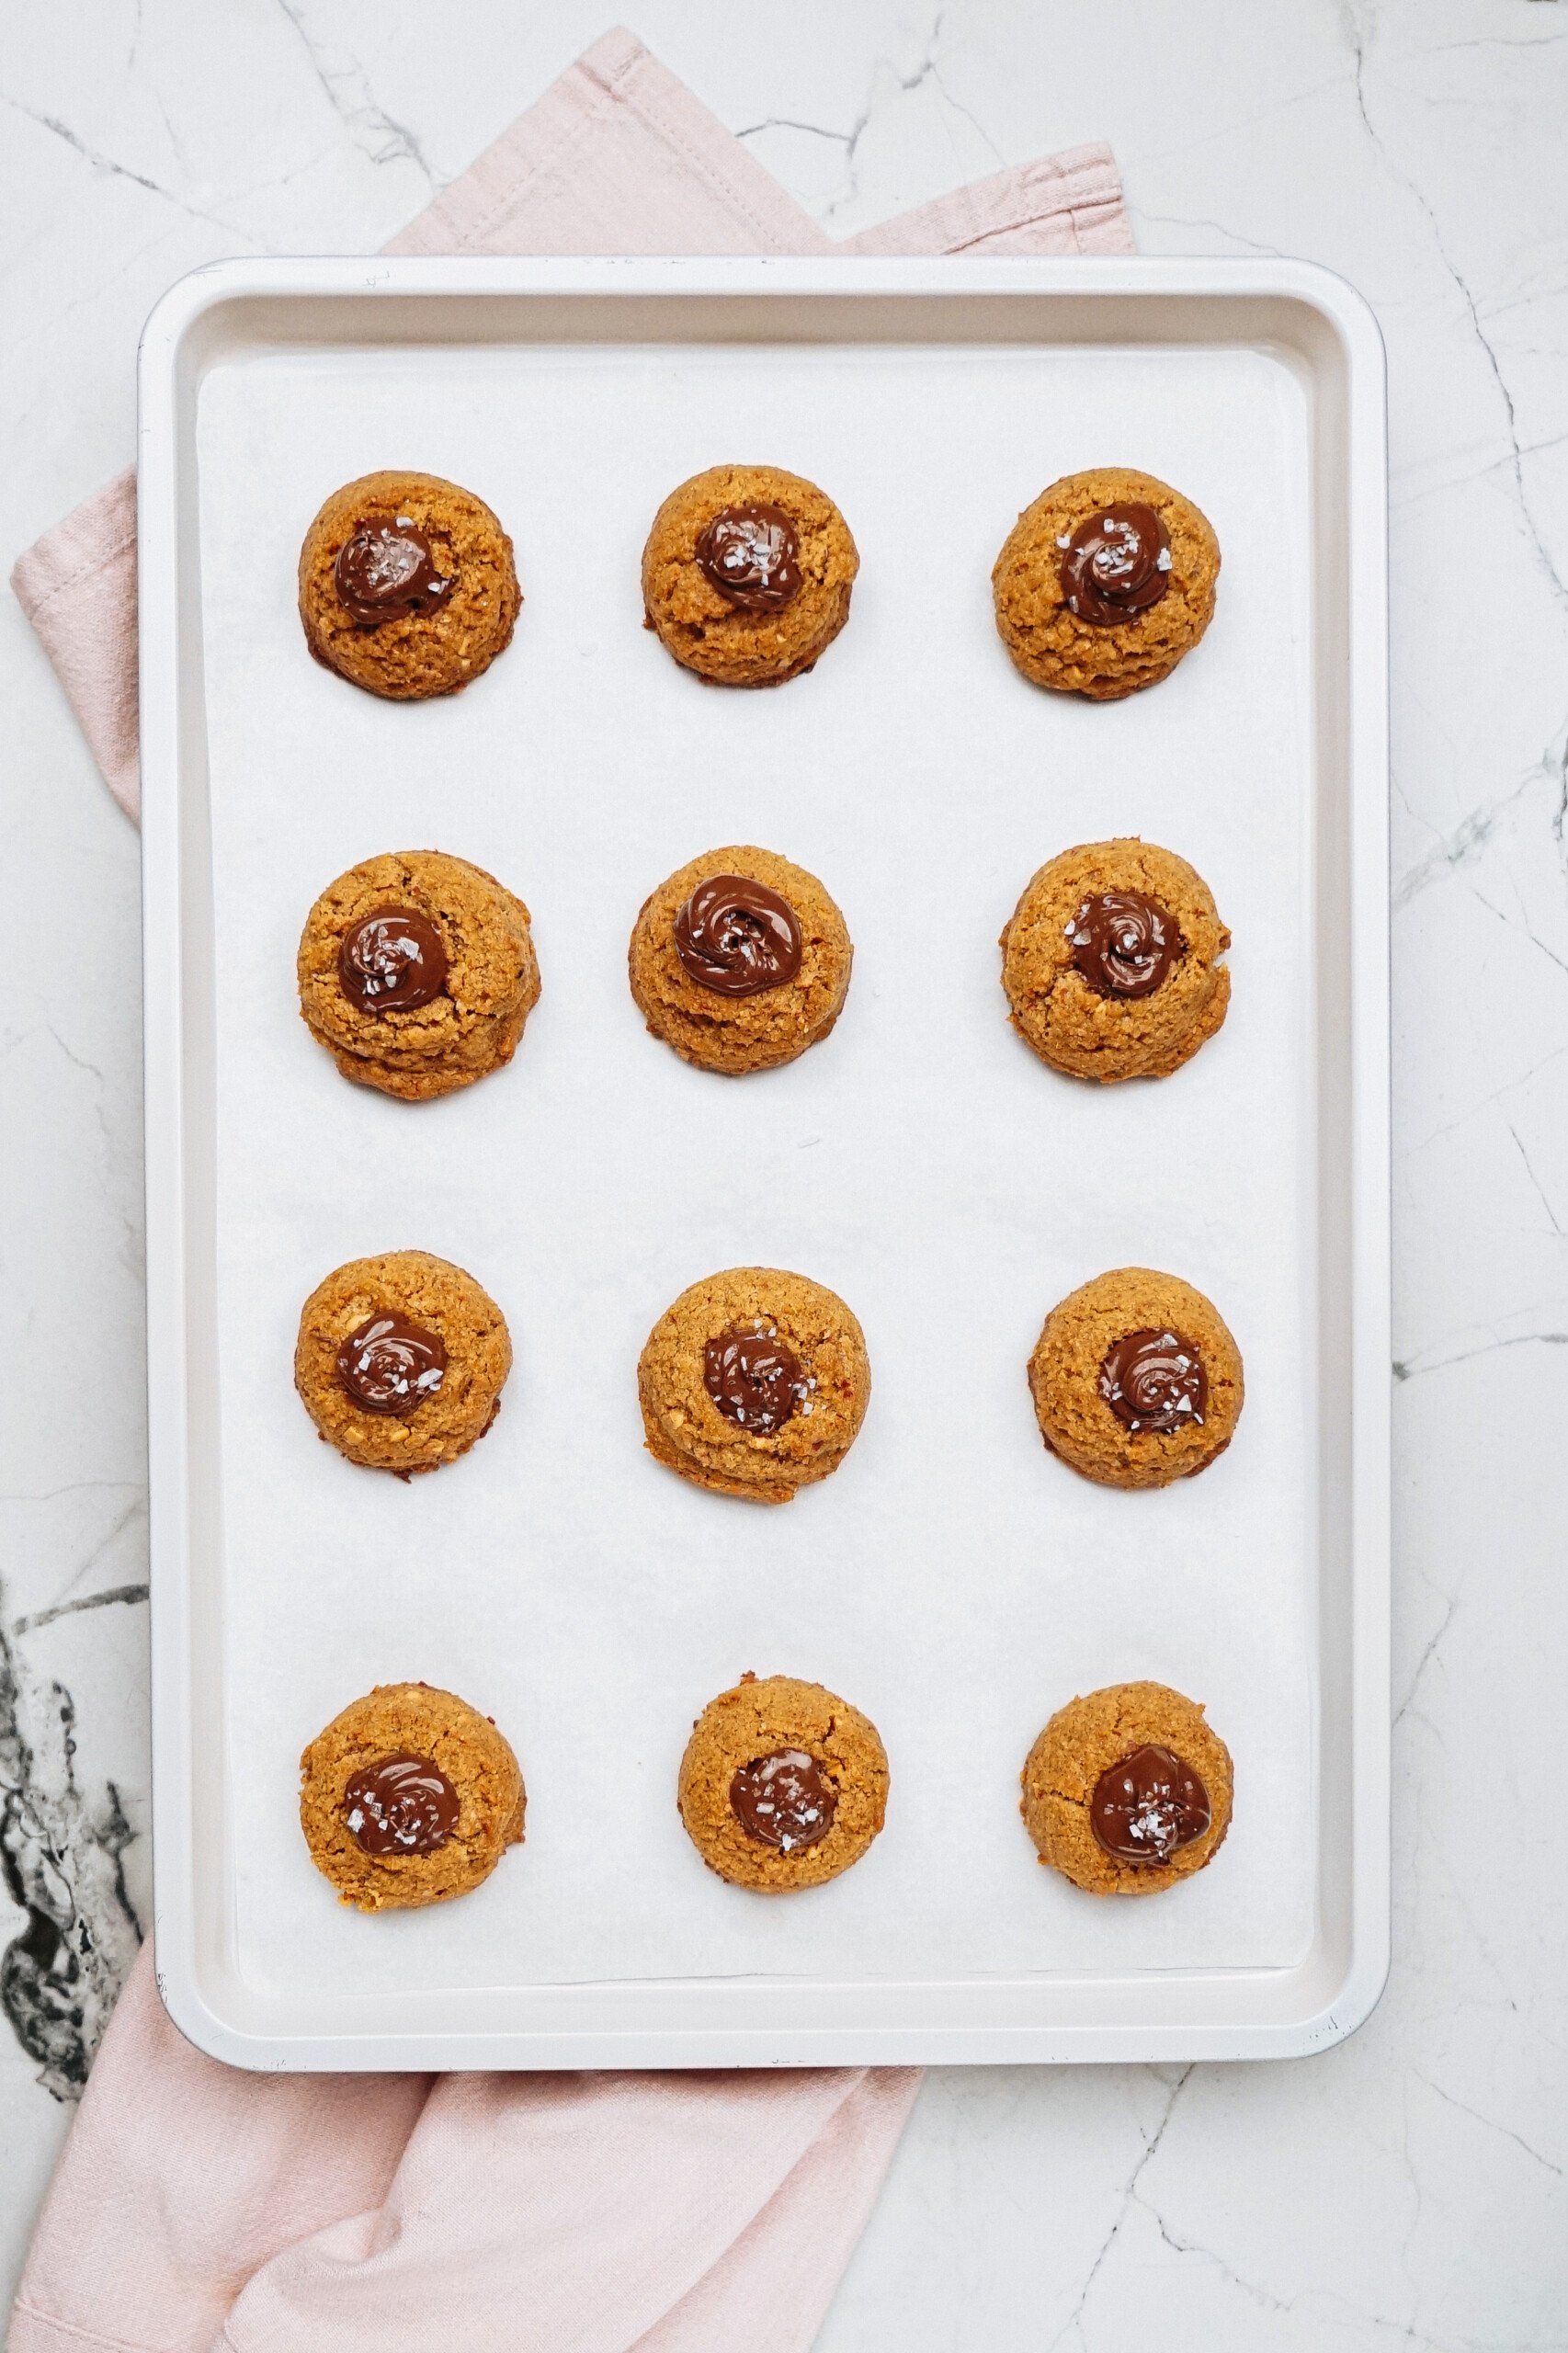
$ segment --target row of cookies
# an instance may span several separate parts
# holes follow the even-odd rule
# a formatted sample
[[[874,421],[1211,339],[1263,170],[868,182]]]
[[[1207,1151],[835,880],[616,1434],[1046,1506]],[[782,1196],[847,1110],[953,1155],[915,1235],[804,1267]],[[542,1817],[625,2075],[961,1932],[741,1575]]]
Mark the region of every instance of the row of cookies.
[[[312,1859],[347,1904],[366,1912],[427,1905],[472,1892],[524,1836],[526,1792],[515,1753],[494,1722],[449,1691],[406,1683],[378,1687],[343,1710],[306,1747],[301,1761],[300,1822]],[[780,1894],[828,1882],[860,1860],[884,1825],[890,1782],[888,1757],[876,1728],[861,1711],[817,1683],[750,1674],[711,1701],[696,1722],[679,1767],[676,1799],[683,1824],[705,1862],[732,1885]],[[1021,1774],[1021,1813],[1040,1859],[1089,1893],[1143,1895],[1169,1887],[1208,1865],[1225,1837],[1233,1813],[1233,1760],[1199,1705],[1167,1686],[1146,1681],[1111,1686],[1071,1700],[1051,1717],[1031,1745]]]
[[[420,1100],[465,1087],[509,1063],[541,989],[528,907],[485,870],[443,852],[382,854],[341,874],[312,906],[298,949],[297,972],[301,1017],[347,1076],[397,1097]],[[1174,852],[1129,837],[1079,846],[1050,860],[1031,877],[1001,935],[1002,979],[1015,1029],[1057,1071],[1102,1083],[1167,1075],[1187,1063],[1223,1023],[1230,1001],[1229,936],[1204,880]],[[631,994],[649,1029],[690,1063],[739,1077],[791,1062],[831,1034],[847,996],[854,952],[843,914],[816,876],[762,847],[729,845],[687,862],[647,896],[631,930],[628,957]]]
[[[1164,679],[1203,635],[1212,617],[1221,557],[1212,526],[1191,501],[1155,476],[1105,467],[1059,479],[1023,510],[996,559],[992,576],[996,627],[1017,668],[1037,685],[1096,699],[1118,699]],[[455,483],[424,473],[381,471],[342,486],[327,499],[307,529],[299,562],[299,609],[312,655],[351,683],[390,700],[423,699],[457,691],[483,673],[510,642],[522,603],[510,538],[485,502]],[[645,623],[679,664],[710,683],[741,687],[775,686],[809,671],[846,625],[860,558],[842,512],[816,484],[778,467],[729,464],[709,468],[673,490],[655,514],[641,560]]]
[[[860,1431],[872,1382],[864,1333],[851,1309],[829,1288],[787,1269],[731,1267],[689,1285],[653,1325],[635,1371],[647,1450],[664,1466],[713,1493],[780,1505],[838,1469]],[[295,1357],[295,1386],[320,1435],[351,1462],[408,1478],[440,1468],[470,1450],[494,1424],[513,1357],[504,1313],[470,1273],[426,1252],[406,1250],[346,1263],[317,1286],[301,1311]],[[1206,1470],[1230,1444],[1244,1401],[1241,1353],[1216,1308],[1188,1283],[1149,1268],[1109,1270],[1073,1291],[1047,1315],[1027,1370],[1038,1426],[1046,1449],[1092,1482],[1122,1488],[1161,1487]]]

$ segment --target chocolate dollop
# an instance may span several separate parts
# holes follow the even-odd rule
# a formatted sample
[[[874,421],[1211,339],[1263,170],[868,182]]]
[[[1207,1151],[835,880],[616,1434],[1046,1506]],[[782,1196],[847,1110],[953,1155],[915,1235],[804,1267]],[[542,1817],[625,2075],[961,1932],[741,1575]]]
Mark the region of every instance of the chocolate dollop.
[[[751,1325],[734,1326],[709,1339],[705,1347],[704,1381],[707,1392],[720,1413],[750,1433],[767,1436],[781,1427],[798,1411],[808,1406],[811,1383],[802,1374],[800,1361],[771,1324],[757,1318]]]
[[[710,519],[696,541],[697,563],[709,582],[741,610],[776,611],[789,605],[801,589],[797,530],[790,517],[776,505],[761,503],[723,507]]]
[[[444,1847],[457,1826],[460,1806],[457,1790],[434,1761],[402,1753],[363,1767],[347,1780],[342,1808],[347,1825],[361,1850],[370,1855],[426,1854]]]
[[[1203,1425],[1208,1400],[1208,1379],[1201,1357],[1192,1344],[1167,1328],[1142,1328],[1117,1339],[1101,1362],[1098,1381],[1099,1393],[1123,1427],[1131,1433],[1170,1433],[1188,1425]]]
[[[1202,1779],[1191,1767],[1164,1746],[1149,1745],[1140,1747],[1100,1774],[1090,1802],[1090,1824],[1098,1845],[1115,1859],[1135,1865],[1160,1865],[1168,1862],[1176,1850],[1204,1835],[1211,1821],[1210,1802]]]
[[[381,1310],[364,1322],[341,1343],[335,1360],[338,1381],[355,1403],[369,1414],[406,1417],[440,1388],[448,1362],[448,1351],[439,1336],[409,1322],[394,1312]]]
[[[344,936],[338,952],[338,976],[342,993],[363,1011],[413,1010],[432,1001],[443,992],[448,973],[448,956],[439,932],[423,913],[404,906],[385,906],[369,913]]]
[[[1184,944],[1176,921],[1161,904],[1136,890],[1126,889],[1086,896],[1065,928],[1076,970],[1101,995],[1137,999],[1151,994],[1160,985]]]
[[[728,1792],[731,1809],[749,1837],[786,1853],[815,1845],[829,1834],[836,1812],[837,1793],[814,1757],[800,1749],[787,1749],[768,1754],[737,1769]]]
[[[364,518],[338,552],[334,568],[335,585],[339,600],[355,621],[364,627],[438,608],[456,583],[437,574],[430,541],[423,530],[405,516],[379,515]]]
[[[1151,608],[1164,597],[1170,584],[1170,542],[1164,521],[1155,510],[1140,501],[1098,507],[1070,537],[1062,554],[1060,575],[1067,608],[1081,620],[1096,626],[1115,626]]]
[[[700,882],[676,915],[674,928],[675,944],[682,967],[699,985],[723,996],[745,996],[784,985],[798,975],[802,957],[802,930],[796,913],[782,897],[753,879],[733,875],[714,875]]]

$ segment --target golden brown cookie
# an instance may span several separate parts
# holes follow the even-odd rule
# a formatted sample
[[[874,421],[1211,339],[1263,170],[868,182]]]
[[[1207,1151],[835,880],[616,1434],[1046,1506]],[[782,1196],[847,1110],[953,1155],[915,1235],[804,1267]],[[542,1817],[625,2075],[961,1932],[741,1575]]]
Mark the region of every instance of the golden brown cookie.
[[[320,1434],[352,1462],[406,1477],[437,1469],[472,1448],[495,1419],[513,1355],[501,1310],[465,1270],[424,1251],[405,1250],[347,1263],[324,1279],[303,1305],[295,1355],[295,1385]]]
[[[726,1074],[744,1074],[790,1063],[829,1034],[842,1008],[849,983],[852,949],[842,914],[817,878],[771,852],[749,846],[711,850],[677,870],[643,903],[628,950],[631,990],[649,1029],[687,1061]]]
[[[1160,1487],[1205,1470],[1230,1444],[1244,1400],[1243,1367],[1236,1343],[1210,1302],[1183,1280],[1145,1267],[1108,1271],[1069,1294],[1048,1316],[1029,1361],[1028,1377],[1038,1421],[1047,1448],[1092,1481],[1123,1488]]]
[[[861,1327],[848,1307],[833,1291],[796,1273],[744,1267],[712,1275],[685,1290],[653,1328],[639,1360],[638,1381],[647,1448],[658,1461],[695,1483],[724,1494],[768,1504],[787,1503],[804,1485],[824,1479],[841,1464],[861,1426],[870,1392],[870,1370]]]
[[[527,907],[483,870],[448,854],[429,850],[386,854],[364,861],[331,883],[311,910],[299,945],[297,972],[302,1018],[346,1076],[403,1100],[425,1100],[466,1086],[509,1063],[540,989]]]
[[[887,1757],[876,1729],[859,1711],[819,1685],[778,1675],[759,1680],[751,1674],[712,1700],[697,1722],[684,1754],[678,1780],[678,1805],[686,1829],[710,1869],[733,1884],[771,1894],[818,1884],[838,1876],[859,1859],[883,1826],[889,1783]]]
[[[1230,972],[1219,960],[1231,942],[1207,885],[1187,862],[1167,850],[1130,836],[1065,850],[1034,873],[1002,935],[1003,979],[1015,1027],[1042,1059],[1062,1073],[1104,1083],[1167,1075],[1186,1063],[1223,1023],[1230,998]]]
[[[1102,468],[1062,478],[1022,511],[992,571],[997,628],[1017,667],[1036,685],[1100,699],[1119,699],[1165,678],[1204,634],[1212,616],[1221,556],[1210,522],[1188,499],[1154,477],[1124,468]]]
[[[1229,1752],[1204,1719],[1203,1708],[1164,1684],[1143,1681],[1108,1687],[1074,1699],[1054,1714],[1035,1741],[1023,1769],[1021,1812],[1040,1859],[1091,1893],[1141,1895],[1156,1892],[1205,1868],[1224,1840],[1233,1811],[1233,1768]]]
[[[482,674],[510,642],[521,601],[511,541],[490,508],[470,491],[433,475],[386,470],[358,479],[334,493],[318,512],[303,540],[299,565],[299,607],[308,645],[317,661],[369,692],[392,699],[421,699],[458,691]]]
[[[301,1757],[301,1824],[313,1861],[346,1903],[366,1912],[437,1904],[467,1893],[489,1877],[507,1847],[524,1839],[525,1790],[515,1753],[491,1720],[456,1696],[420,1682],[382,1685],[346,1707],[306,1748]]]
[[[658,509],[644,549],[641,572],[647,622],[676,661],[712,683],[753,687],[778,684],[810,669],[846,623],[859,556],[837,506],[812,483],[776,467],[727,464],[708,469],[676,488]]]

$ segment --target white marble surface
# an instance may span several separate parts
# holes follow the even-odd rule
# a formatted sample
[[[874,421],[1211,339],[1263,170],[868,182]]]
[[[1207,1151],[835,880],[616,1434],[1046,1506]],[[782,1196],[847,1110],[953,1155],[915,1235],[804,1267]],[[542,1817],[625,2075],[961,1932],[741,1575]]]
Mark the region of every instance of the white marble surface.
[[[1563,0],[977,0],[945,11],[887,0],[804,0],[770,12],[707,0],[644,0],[635,28],[836,234],[1008,161],[1100,135],[1114,142],[1146,250],[1303,254],[1350,276],[1382,320],[1392,368],[1396,1077],[1395,1960],[1387,1996],[1359,2036],[1310,2064],[934,2075],[823,2338],[827,2353],[948,2353],[948,2348],[1371,2353],[1387,2346],[1527,2353],[1568,2345],[1561,1565],[1568,1322],[1568,6]],[[156,294],[195,263],[230,252],[370,249],[424,204],[608,22],[601,1],[347,0],[80,0],[10,12],[0,47],[0,314],[6,319],[0,554],[10,557],[131,454],[136,330]],[[18,608],[1,597],[8,950],[0,1016],[3,1620],[34,1746],[59,1740],[51,1684],[74,1695],[77,1803],[52,1824],[67,1841],[124,1812],[127,1901],[144,1916],[147,1900],[136,836],[108,799]],[[0,2288],[9,2281],[68,2113],[10,2040],[0,2053]],[[103,1917],[131,1933],[108,1872]],[[0,1738],[0,1802],[18,1765]],[[0,1892],[0,1942],[19,1925]]]

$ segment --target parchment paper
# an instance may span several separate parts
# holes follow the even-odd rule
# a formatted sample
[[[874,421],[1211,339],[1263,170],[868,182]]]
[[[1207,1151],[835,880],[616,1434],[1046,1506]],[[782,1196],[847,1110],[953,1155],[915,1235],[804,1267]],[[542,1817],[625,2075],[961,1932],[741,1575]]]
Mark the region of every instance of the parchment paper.
[[[1307,406],[1288,368],[1262,352],[733,348],[317,352],[221,366],[203,389],[199,437],[220,985],[219,1219],[224,1508],[224,1773],[237,1965],[274,1995],[373,1997],[378,1989],[465,1987],[753,1973],[853,1981],[1291,1964],[1310,1942],[1316,1865],[1313,1059]],[[544,993],[512,1068],[453,1099],[412,1108],[347,1086],[297,1017],[293,952],[310,902],[338,871],[380,850],[437,846],[491,869],[532,908]],[[995,939],[1030,872],[1065,846],[1138,832],[1196,863],[1234,933],[1233,1010],[1221,1036],[1169,1082],[1096,1090],[1049,1073],[1008,1029]],[[863,1436],[835,1479],[775,1512],[694,1491],[642,1452],[633,1365],[653,1320],[697,1276],[747,1261],[799,1269],[842,1291],[866,1326],[876,1386]],[[990,618],[989,566],[1017,510],[1060,472],[1134,464],[1179,484],[1213,519],[1224,551],[1218,617],[1203,646],[1157,690],[1104,708],[1037,692],[1011,670]],[[309,661],[293,603],[299,542],[320,500],[346,478],[396,464],[445,473],[483,494],[512,531],[526,599],[513,648],[462,697],[419,707],[379,704]],[[370,1920],[340,1910],[307,1859],[295,1812],[300,1749],[353,1696],[402,1677],[451,1687],[495,1718],[517,1749],[528,1788],[528,1841],[472,1898]],[[646,891],[699,850],[754,842],[816,871],[844,907],[857,949],[848,1006],[831,1041],[784,1071],[735,1084],[688,1069],[642,1029],[624,977],[627,935]],[[715,691],[680,672],[642,628],[637,560],[655,505],[686,474],[727,458],[779,462],[818,480],[844,506],[863,556],[849,626],[812,675],[773,693]],[[301,1301],[343,1259],[409,1245],[460,1261],[504,1306],[517,1356],[499,1422],[471,1458],[409,1486],[350,1467],[320,1443],[290,1385]],[[1248,1397],[1235,1445],[1207,1475],[1155,1495],[1097,1490],[1042,1450],[1024,1370],[1045,1311],[1089,1275],[1131,1262],[1175,1271],[1213,1297],[1244,1351]],[[1201,1699],[1237,1762],[1234,1828],[1212,1869],[1156,1902],[1095,1902],[1038,1867],[1017,1811],[1018,1768],[1043,1720],[1074,1692],[1143,1676]],[[872,1716],[892,1764],[888,1828],[862,1864],[825,1890],[774,1902],[728,1888],[702,1866],[675,1811],[676,1768],[692,1719],[745,1668],[818,1678]]]

